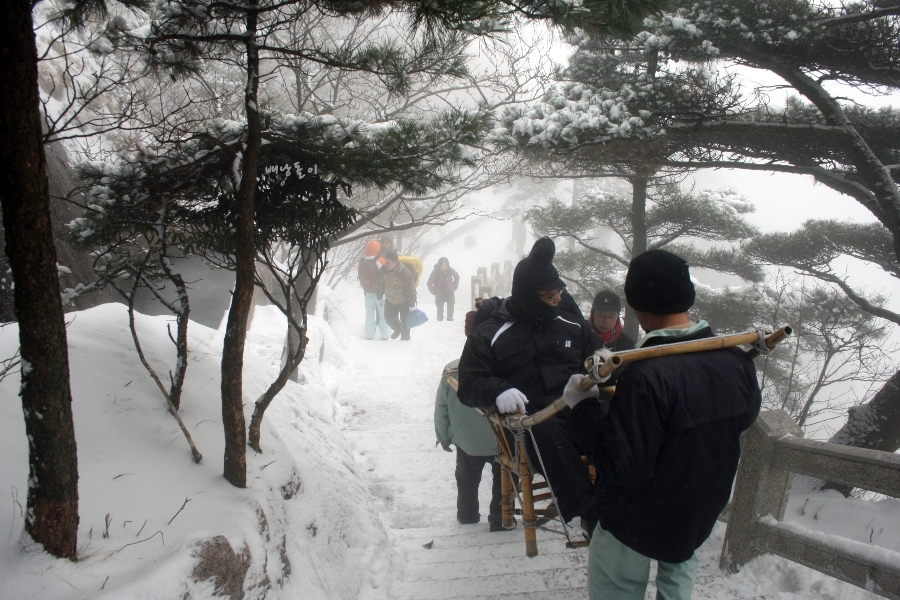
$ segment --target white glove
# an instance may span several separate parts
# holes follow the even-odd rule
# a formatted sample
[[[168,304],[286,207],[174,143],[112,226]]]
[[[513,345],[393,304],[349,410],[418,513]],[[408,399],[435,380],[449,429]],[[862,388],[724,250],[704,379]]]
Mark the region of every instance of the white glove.
[[[525,405],[528,403],[528,399],[522,392],[515,388],[511,388],[498,395],[496,399],[497,409],[502,413],[515,413],[517,410],[523,414],[527,413]]]
[[[602,365],[611,358],[612,352],[606,348],[595,352],[593,358],[593,365],[588,374],[592,381],[598,384],[604,383],[610,379],[611,375],[603,376],[599,375],[599,370]]]
[[[569,407],[573,408],[583,400],[590,398],[599,398],[599,389],[593,383],[587,391],[581,389],[581,382],[586,379],[591,382],[589,376],[578,374],[573,374],[570,378],[565,387],[563,393],[563,398]]]

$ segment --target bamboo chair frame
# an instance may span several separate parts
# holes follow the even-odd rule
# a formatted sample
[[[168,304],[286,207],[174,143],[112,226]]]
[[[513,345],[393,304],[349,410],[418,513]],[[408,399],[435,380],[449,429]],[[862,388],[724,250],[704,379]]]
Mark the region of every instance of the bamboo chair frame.
[[[515,527],[515,514],[521,514],[525,538],[526,556],[533,557],[538,555],[536,530],[544,524],[538,522],[538,514],[546,515],[549,508],[535,508],[535,501],[552,500],[553,495],[549,480],[535,484],[528,458],[524,436],[515,433],[527,433],[530,429],[557,414],[567,406],[563,398],[559,398],[550,405],[531,415],[514,414],[502,417],[499,413],[481,411],[498,442],[498,460],[502,467],[501,492],[502,525],[507,530]],[[616,353],[596,370],[601,377],[606,377],[623,364],[649,358],[713,350],[748,344],[753,346],[746,352],[752,359],[774,347],[793,332],[788,325],[767,335],[762,330],[727,336],[719,336],[688,342],[664,345]],[[569,537],[567,524],[562,522],[567,548],[585,547],[590,543],[586,540],[572,541]],[[590,472],[591,482],[595,483],[596,471],[586,456],[581,457]],[[448,383],[454,390],[458,390],[458,382],[454,374],[445,375]],[[585,361],[585,370],[589,372],[594,368],[593,356]],[[585,389],[597,384],[586,377],[581,386]],[[615,394],[615,386],[600,387],[601,392]],[[519,476],[518,490],[513,484],[512,473]],[[514,434],[512,444],[503,430],[508,430]],[[534,490],[548,488],[550,492],[535,495]],[[520,509],[514,508],[517,498],[521,505]]]

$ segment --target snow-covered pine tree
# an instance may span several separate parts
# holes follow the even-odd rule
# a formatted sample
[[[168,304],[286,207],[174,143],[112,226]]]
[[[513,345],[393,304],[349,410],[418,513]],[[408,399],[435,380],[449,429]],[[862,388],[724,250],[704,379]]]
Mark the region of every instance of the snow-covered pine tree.
[[[575,240],[576,250],[559,252],[555,261],[563,276],[572,282],[575,298],[588,307],[595,293],[603,289],[612,289],[621,295],[625,272],[638,247],[643,250],[661,248],[682,255],[692,266],[738,276],[749,284],[762,280],[762,270],[740,254],[738,243],[759,233],[741,215],[752,210],[752,206],[731,189],[715,191],[685,192],[673,183],[661,183],[643,188],[649,193],[641,199],[597,188],[590,189],[569,206],[557,200],[531,210],[526,214],[535,230],[547,235]],[[700,286],[695,312],[705,319],[713,305],[725,299],[730,306],[743,295],[731,293],[724,299]],[[719,310],[716,315],[732,317],[724,322],[716,322],[716,327],[725,331],[745,330],[751,323],[752,311],[745,312]],[[628,335],[638,334],[635,319],[625,319],[634,331]],[[614,243],[599,243],[595,240],[612,237]],[[635,223],[635,214],[640,216],[639,224]]]
[[[849,259],[879,267],[886,274],[895,279],[900,278],[900,267],[896,261],[890,232],[879,223],[860,224],[825,220],[821,221],[808,221],[798,230],[788,233],[775,233],[759,236],[744,246],[743,250],[751,259],[764,263],[785,267],[837,289],[853,302],[860,313],[860,327],[867,321],[878,319],[900,326],[900,314],[885,307],[883,299],[852,286],[847,280],[843,270],[836,262]],[[849,408],[847,422],[831,437],[830,442],[891,452],[900,447],[900,372],[895,372],[892,377],[883,376],[887,380],[877,393],[860,397],[865,401]],[[832,485],[846,495],[852,490],[846,486]]]
[[[592,152],[612,162],[619,156],[644,149],[647,141],[682,149],[681,155],[669,156],[662,165],[677,168],[721,167],[806,174],[863,204],[889,232],[894,260],[900,259],[900,172],[894,167],[900,160],[900,118],[896,109],[879,109],[845,103],[832,91],[834,82],[871,93],[898,88],[900,56],[900,6],[873,2],[825,4],[805,0],[771,3],[742,0],[675,1],[667,13],[645,19],[642,31],[623,48],[648,56],[656,53],[660,68],[692,71],[707,81],[710,92],[729,77],[727,67],[737,64],[770,71],[785,80],[806,101],[789,100],[783,108],[770,104],[764,90],[734,98],[738,102],[691,110],[666,92],[678,88],[657,79],[617,87],[618,82],[633,76],[635,69],[628,64],[614,69],[621,76],[588,91],[570,86],[567,94],[555,94],[543,109],[508,118],[504,143],[535,143],[555,149],[559,162],[570,165]],[[605,38],[579,40],[588,74],[616,64],[615,45]],[[861,430],[878,421],[890,421],[885,401],[876,409],[852,412],[866,417]],[[878,399],[894,399],[893,415],[900,412],[895,376]],[[659,101],[648,107],[648,98],[659,96]]]
[[[239,5],[224,5],[213,2],[188,0],[168,3],[163,9],[151,11],[146,28],[140,35],[150,63],[176,76],[195,74],[203,69],[198,59],[227,61],[239,66],[244,92],[242,121],[234,125],[241,132],[220,156],[226,155],[230,161],[220,173],[219,184],[232,190],[234,202],[227,218],[234,229],[233,252],[236,279],[223,347],[221,391],[226,442],[224,471],[226,479],[238,487],[244,487],[246,480],[246,433],[243,416],[242,381],[243,347],[256,276],[256,227],[254,217],[254,199],[264,130],[271,130],[260,105],[259,88],[264,62],[286,56],[326,64],[339,69],[367,71],[377,75],[389,90],[401,92],[416,73],[439,72],[449,75],[463,75],[459,35],[434,30],[424,37],[416,53],[404,53],[390,43],[373,44],[351,49],[316,47],[297,51],[280,43],[279,35],[290,22],[310,10],[324,10],[339,14],[349,14],[381,8],[360,4],[292,1],[273,3],[255,0]],[[353,168],[353,148],[347,148],[342,169],[331,169],[317,152],[305,153],[301,164],[317,164],[328,173],[342,173]],[[404,144],[416,137],[413,126],[402,124],[392,129],[382,143]],[[373,164],[369,172],[376,177],[387,177],[400,171],[394,163]],[[409,182],[412,187],[425,188],[427,177],[420,171],[417,178]],[[348,133],[344,138],[332,141],[339,145],[349,145],[354,137]],[[304,131],[307,119],[297,119],[294,131]]]
[[[303,360],[307,343],[307,309],[326,266],[330,239],[355,219],[357,211],[344,205],[339,197],[349,198],[350,186],[330,176],[322,177],[316,165],[304,165],[298,162],[279,164],[269,164],[258,178],[255,193],[255,212],[257,260],[265,269],[264,273],[257,272],[256,285],[287,319],[288,331],[284,357],[277,377],[256,401],[248,432],[250,447],[261,453],[260,430],[265,411]],[[233,270],[235,266],[233,232],[227,217],[234,205],[233,192],[226,186],[214,201],[199,204],[179,214],[185,229],[191,232],[191,250],[200,254],[212,264]]]
[[[900,8],[864,3],[829,5],[802,0],[774,3],[733,0],[722,1],[674,1],[671,12],[645,19],[642,31],[627,43],[602,37],[571,38],[579,47],[565,76],[569,83],[550,95],[547,102],[526,111],[510,111],[505,120],[506,133],[497,136],[522,148],[525,143],[554,149],[569,169],[593,155],[595,163],[605,157],[608,161],[646,150],[645,140],[654,139],[656,147],[681,148],[683,153],[665,159],[662,166],[691,168],[722,167],[807,174],[864,204],[893,235],[895,256],[900,257],[900,200],[895,165],[900,151],[900,118],[895,108],[878,110],[842,103],[822,85],[830,81],[873,92],[900,87],[897,66],[900,61]],[[779,75],[809,102],[790,101],[783,107],[773,106],[762,89],[742,94],[731,65],[749,65]]]
[[[70,237],[75,245],[91,252],[97,281],[66,292],[72,295],[85,293],[106,287],[114,289],[127,305],[132,336],[139,357],[171,407],[173,414],[179,410],[188,361],[187,337],[190,309],[187,284],[171,261],[180,254],[178,246],[185,241],[187,229],[173,215],[172,197],[147,193],[146,172],[140,163],[86,161],[76,165],[76,174],[82,186],[85,209],[83,215],[69,224]],[[135,299],[140,289],[146,290],[175,317],[175,334],[169,333],[175,344],[176,351],[174,369],[169,371],[169,385],[168,389],[144,356],[134,324]],[[174,289],[174,297],[162,293],[167,283]]]
[[[584,219],[589,231],[603,215],[596,211],[606,211],[615,224],[607,223],[607,227],[618,232],[625,253],[611,253],[592,244],[593,252],[625,269],[632,256],[673,242],[673,230],[665,231],[659,219],[661,211],[649,216],[648,201],[665,196],[685,197],[671,185],[659,185],[678,172],[667,164],[690,155],[691,149],[663,135],[672,115],[685,115],[697,112],[725,114],[740,103],[733,77],[714,75],[704,68],[669,64],[656,48],[648,47],[636,38],[626,41],[603,36],[569,36],[576,48],[566,69],[558,74],[564,82],[549,92],[543,103],[525,108],[508,108],[503,117],[505,132],[497,135],[498,141],[530,159],[527,166],[560,177],[613,177],[627,181],[631,189],[626,206],[620,200],[614,207],[590,202],[575,219]],[[710,249],[704,256],[688,247],[682,249],[704,266],[734,273],[736,267],[743,277],[754,270],[751,265],[740,265],[733,249]],[[589,255],[574,258],[582,270],[609,269],[610,265],[590,265]],[[625,330],[630,336],[637,336],[638,324],[627,308]],[[731,231],[725,237],[732,243],[754,234],[753,230]],[[677,215],[677,210],[668,213],[677,220],[695,219],[698,224],[705,220],[696,213]],[[706,230],[711,240],[722,241],[723,231]],[[571,231],[583,231],[577,224],[570,222]],[[591,242],[581,234],[581,247]],[[760,278],[757,269],[749,280]],[[655,239],[654,227],[663,234]]]
[[[208,0],[177,0],[151,12],[148,25],[123,35],[121,39],[140,37],[152,65],[178,76],[199,72],[202,68],[199,58],[224,60],[240,66],[244,90],[243,117],[247,126],[230,172],[236,200],[233,212],[236,280],[226,330],[222,364],[223,421],[226,433],[225,477],[236,486],[243,487],[246,481],[245,440],[241,405],[243,343],[252,298],[255,264],[253,208],[255,184],[258,173],[262,133],[268,124],[263,122],[259,91],[264,63],[288,57],[348,71],[363,71],[375,74],[389,91],[397,93],[406,90],[412,77],[423,72],[457,77],[465,73],[463,50],[470,34],[497,34],[506,27],[509,15],[524,12],[530,18],[556,20],[570,25],[589,24],[604,31],[616,26],[628,27],[655,2],[644,0],[620,3],[591,2],[594,10],[573,9],[567,3],[537,1],[470,3],[453,0],[442,2],[416,2],[382,1],[355,3],[295,0],[276,2],[254,0],[240,5],[218,3]],[[412,15],[411,28],[420,41],[414,51],[407,53],[390,40],[349,49],[333,46],[289,47],[282,36],[288,25],[308,11],[321,11],[340,17],[364,12],[374,14],[392,7]],[[410,189],[428,189],[419,181],[405,181]],[[391,128],[394,135],[407,136],[403,126]],[[460,125],[454,120],[442,124],[458,130]],[[315,154],[303,162],[322,162]],[[385,172],[393,170],[391,165],[379,165]]]
[[[238,246],[232,225],[239,198],[235,188],[232,168],[244,152],[245,124],[238,121],[212,120],[187,141],[156,145],[151,152],[118,152],[93,179],[85,194],[94,201],[86,208],[91,217],[75,223],[73,234],[91,239],[110,214],[133,214],[136,201],[145,206],[167,205],[169,217],[168,230],[175,232],[172,244],[184,253],[206,255],[210,260],[236,269]],[[388,127],[371,127],[354,120],[263,112],[268,127],[262,132],[258,160],[262,170],[297,171],[303,181],[314,179],[309,169],[328,180],[378,187],[401,181],[416,192],[440,187],[452,181],[458,168],[466,163],[459,148],[479,142],[488,122],[484,113],[448,113],[426,123],[397,121]],[[308,299],[317,283],[329,238],[352,220],[353,212],[320,230],[310,227],[316,220],[298,221],[304,213],[267,213],[271,205],[264,203],[254,209],[254,285],[260,284],[255,262],[275,265],[273,253],[277,244],[287,244],[290,256],[303,258],[287,278],[275,279],[296,290],[296,278],[306,272],[310,285],[296,291],[294,303]],[[255,178],[254,195],[267,188],[264,176]],[[303,311],[293,324],[305,329]],[[94,172],[90,163],[81,169],[86,175]],[[322,202],[309,202],[307,206],[324,209]],[[320,200],[323,194],[311,195]]]
[[[16,289],[16,316],[19,322],[23,356],[42,359],[23,362],[23,396],[26,428],[33,441],[29,456],[33,485],[29,487],[26,531],[54,555],[75,558],[77,537],[77,468],[66,355],[66,341],[49,218],[45,163],[42,154],[41,114],[39,109],[37,63],[39,59],[33,36],[32,2],[14,2],[6,16],[0,57],[16,71],[3,79],[2,121],[15,129],[2,129],[4,184],[0,197],[3,212],[5,245]],[[494,31],[506,14],[524,13],[530,18],[554,20],[565,24],[627,30],[661,3],[650,0],[584,2],[584,10],[574,10],[570,3],[539,0],[470,3],[451,0],[447,2],[408,3],[373,2],[355,3],[321,2],[327,10],[375,11],[392,3],[414,8],[417,22],[441,19],[478,33]],[[168,18],[189,26],[190,19],[219,18],[226,27],[205,29],[194,41],[216,42],[206,34],[222,34],[224,44],[245,45],[247,61],[236,61],[248,68],[245,102],[248,113],[247,161],[238,166],[249,175],[255,175],[253,150],[258,146],[259,119],[255,100],[258,74],[260,4],[252,2],[239,14],[213,13],[202,3],[169,4]],[[247,264],[252,244],[251,199],[253,186],[244,184],[245,198],[237,221],[242,237],[242,295],[251,287]],[[110,8],[106,1],[66,0],[62,17],[70,24],[81,27],[93,16],[108,17]],[[227,477],[239,486],[244,480],[237,444],[243,436],[230,416],[227,434],[232,451],[226,455]],[[179,59],[174,53],[164,52],[157,62],[178,72],[182,66],[190,73],[196,72],[196,61]],[[231,361],[239,365],[242,340],[241,327],[232,327],[229,343]],[[239,385],[230,382],[228,395],[232,417],[239,402]],[[106,30],[113,38],[124,29],[125,20],[115,15]],[[130,10],[146,8],[150,3],[143,0],[120,0],[116,3]],[[227,29],[236,21],[247,25],[242,32]],[[189,57],[200,44],[185,43],[184,49]],[[246,297],[238,308],[246,325]],[[152,29],[138,28],[133,35],[141,37]],[[106,52],[114,44],[105,37],[102,49]],[[319,6],[310,2],[293,5],[307,8]]]

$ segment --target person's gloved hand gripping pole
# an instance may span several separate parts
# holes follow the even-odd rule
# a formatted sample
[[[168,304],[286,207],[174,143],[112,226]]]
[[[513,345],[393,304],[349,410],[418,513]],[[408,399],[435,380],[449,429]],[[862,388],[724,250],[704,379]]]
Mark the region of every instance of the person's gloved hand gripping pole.
[[[589,398],[599,398],[599,390],[598,385],[610,380],[610,376],[602,376],[598,373],[600,368],[613,354],[606,348],[595,353],[593,359],[593,366],[587,375],[577,374],[572,375],[564,388],[563,397],[569,407],[573,408],[582,401]],[[585,390],[582,386],[584,380],[590,381],[590,385]]]
[[[527,397],[519,390],[515,388],[510,388],[497,396],[496,401],[498,411],[505,414],[514,413],[518,411],[522,414],[526,414],[526,405],[528,401]]]

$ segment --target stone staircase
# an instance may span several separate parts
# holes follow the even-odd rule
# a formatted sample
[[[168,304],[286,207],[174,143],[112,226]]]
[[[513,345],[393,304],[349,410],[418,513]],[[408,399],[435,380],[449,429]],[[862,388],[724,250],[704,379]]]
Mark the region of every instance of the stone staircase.
[[[539,555],[530,559],[525,556],[524,540],[521,528],[508,532],[488,533],[485,522],[478,525],[396,529],[398,545],[406,560],[406,568],[391,587],[391,598],[397,600],[436,600],[459,599],[497,600],[586,600],[588,596],[587,585],[588,548],[566,549],[563,536],[538,531]],[[776,593],[771,595],[737,596],[720,573],[706,574],[702,572],[697,577],[693,597],[698,599],[727,597],[736,600],[771,600],[793,598],[793,594]],[[651,571],[651,581],[644,599],[655,600],[655,562]]]
[[[456,598],[476,598],[480,600],[508,599],[523,600],[543,598],[583,600],[587,597],[586,576],[587,548],[566,549],[564,537],[542,531],[538,532],[539,556],[526,558],[522,528],[506,532],[488,533],[486,523],[472,526],[397,529],[400,548],[408,561],[405,571],[393,587],[391,597],[400,600],[432,600]]]

